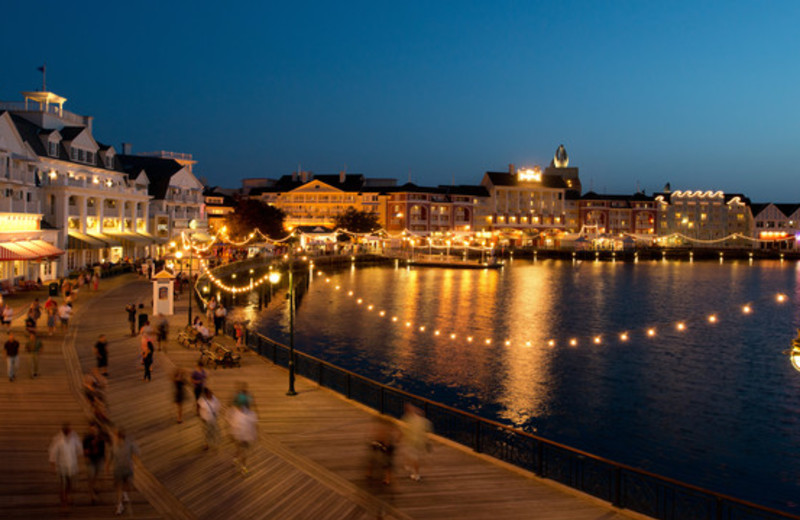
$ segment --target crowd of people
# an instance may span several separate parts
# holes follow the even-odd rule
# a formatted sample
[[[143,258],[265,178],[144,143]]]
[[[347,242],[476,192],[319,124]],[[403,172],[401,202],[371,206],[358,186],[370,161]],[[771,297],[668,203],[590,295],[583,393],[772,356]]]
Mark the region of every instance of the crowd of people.
[[[82,438],[66,423],[53,438],[49,450],[49,459],[58,477],[61,507],[69,509],[81,465],[85,468],[88,493],[92,504],[98,503],[103,471],[111,476],[116,496],[115,513],[119,515],[130,508],[130,493],[135,458],[140,448],[112,421],[106,396],[109,374],[109,349],[106,334],[99,334],[93,348],[96,366],[84,376],[82,390],[91,410],[91,418]],[[186,420],[187,401],[194,396],[194,415],[202,426],[202,450],[219,449],[223,444],[222,430],[224,425],[234,446],[233,461],[236,468],[243,476],[249,474],[248,459],[258,440],[258,417],[253,396],[245,383],[238,384],[235,394],[225,408],[209,384],[209,374],[201,362],[190,370],[179,367],[172,369],[170,391],[175,409],[175,420],[179,425]],[[86,287],[98,290],[99,276],[93,275],[64,281],[61,287],[63,298],[60,302],[51,295],[42,305],[36,298],[26,310],[24,322],[24,338],[17,339],[11,329],[14,311],[0,299],[0,315],[8,336],[4,345],[9,379],[12,383],[18,377],[21,340],[30,359],[30,377],[37,378],[40,372],[39,357],[43,350],[41,319],[46,316],[46,334],[69,330],[74,303],[80,290]],[[432,426],[418,408],[408,405],[400,427],[389,419],[380,419],[366,450],[367,477],[389,485],[392,481],[396,452],[405,453],[404,464],[412,480],[420,481],[420,463],[431,448],[428,439]],[[169,319],[161,314],[149,316],[144,303],[130,303],[124,308],[132,338],[138,335],[142,380],[151,383],[156,352],[167,353],[169,341]],[[209,339],[226,331],[227,313],[225,307],[212,296],[205,311],[206,327],[202,315],[196,316],[194,326],[200,336]],[[246,332],[240,323],[235,323],[232,331],[237,345],[243,346]]]

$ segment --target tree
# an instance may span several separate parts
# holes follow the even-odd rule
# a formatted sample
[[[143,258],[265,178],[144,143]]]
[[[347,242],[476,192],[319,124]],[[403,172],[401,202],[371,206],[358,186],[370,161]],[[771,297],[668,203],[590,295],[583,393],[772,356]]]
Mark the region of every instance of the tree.
[[[359,211],[351,206],[343,213],[337,216],[335,222],[336,227],[345,230],[356,233],[366,233],[378,230],[380,227],[378,216],[376,213],[365,211]]]
[[[256,199],[240,198],[236,203],[234,210],[225,217],[228,234],[235,240],[243,240],[256,229],[273,239],[283,238],[286,234],[284,227],[285,213],[281,210]]]

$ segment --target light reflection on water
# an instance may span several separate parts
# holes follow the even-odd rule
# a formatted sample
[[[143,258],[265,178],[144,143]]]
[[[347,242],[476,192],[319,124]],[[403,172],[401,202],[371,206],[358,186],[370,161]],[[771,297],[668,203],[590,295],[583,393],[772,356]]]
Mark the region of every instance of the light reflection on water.
[[[800,459],[795,452],[800,439],[797,401],[800,377],[781,354],[794,335],[800,299],[800,264],[775,262],[615,263],[599,262],[517,261],[502,271],[377,268],[350,269],[312,279],[297,311],[296,348],[396,387],[541,434],[546,437],[615,460],[771,506],[795,511],[793,497],[798,495]],[[285,306],[260,315],[251,308],[242,312],[268,335],[285,341],[288,325]],[[789,295],[791,301],[781,307],[773,298],[778,291]],[[365,300],[361,306],[345,294],[350,289]],[[745,302],[754,306],[751,316],[740,313]],[[616,334],[629,330],[630,341],[622,343]],[[687,328],[683,333],[674,328],[677,321],[684,321]],[[720,318],[716,325],[706,322],[712,312]],[[645,336],[648,326],[656,328],[655,338]],[[567,345],[572,336],[579,340],[577,347]],[[600,344],[591,343],[596,334],[603,338]]]

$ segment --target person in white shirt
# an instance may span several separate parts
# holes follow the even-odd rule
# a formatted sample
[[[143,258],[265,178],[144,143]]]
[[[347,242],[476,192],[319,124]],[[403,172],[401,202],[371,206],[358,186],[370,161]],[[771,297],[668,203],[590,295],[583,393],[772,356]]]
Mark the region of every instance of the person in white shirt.
[[[219,400],[215,397],[210,389],[206,387],[203,390],[203,394],[197,401],[199,417],[203,422],[203,426],[205,442],[204,449],[207,450],[211,446],[217,446],[219,442],[220,436],[218,420],[219,411],[221,406]]]
[[[58,309],[58,313],[61,324],[62,329],[65,330],[69,327],[69,320],[71,316],[72,311],[72,307],[67,303],[63,303]]]
[[[204,322],[199,322],[197,329],[199,333],[204,341],[208,341],[210,339],[211,335],[209,329],[202,323]]]
[[[78,472],[78,462],[83,453],[81,441],[76,432],[72,431],[69,424],[65,423],[62,427],[61,431],[53,438],[49,450],[49,459],[59,478],[60,484],[60,488],[61,508],[67,509],[71,500],[70,496],[73,481]]]
[[[238,465],[243,475],[246,475],[248,471],[246,465],[248,452],[250,448],[257,440],[257,415],[252,410],[245,406],[240,405],[236,405],[229,412],[228,420],[230,428],[230,432],[236,444],[236,451],[234,463]]]

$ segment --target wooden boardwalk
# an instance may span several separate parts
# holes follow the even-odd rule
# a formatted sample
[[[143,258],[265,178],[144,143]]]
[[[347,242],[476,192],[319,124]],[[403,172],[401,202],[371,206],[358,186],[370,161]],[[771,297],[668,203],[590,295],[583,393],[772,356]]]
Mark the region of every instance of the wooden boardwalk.
[[[157,352],[152,383],[142,382],[138,358],[139,338],[129,338],[124,306],[131,302],[149,303],[152,291],[149,283],[133,280],[129,285],[108,291],[86,303],[75,333],[64,346],[67,360],[71,351],[85,371],[94,365],[92,346],[99,333],[106,333],[110,346],[110,378],[108,396],[111,417],[137,441],[142,451],[141,468],[137,468],[137,486],[159,514],[169,518],[227,519],[231,518],[342,519],[378,518],[419,519],[482,518],[576,520],[642,518],[508,466],[445,441],[438,441],[422,470],[422,482],[410,481],[398,458],[394,481],[388,487],[365,479],[368,440],[376,417],[375,413],[301,377],[297,381],[298,396],[287,397],[287,372],[250,353],[244,354],[242,368],[210,370],[209,385],[225,405],[231,401],[238,381],[246,381],[255,397],[259,419],[259,441],[250,456],[248,476],[242,477],[232,464],[233,446],[226,440],[218,450],[202,451],[202,431],[190,396],[186,401],[183,424],[176,423],[170,376],[176,365],[191,370],[200,354],[170,342],[167,353]],[[51,417],[53,422],[37,442],[45,444],[72,405],[78,421],[82,412],[63,381],[62,402],[54,401],[42,405],[41,413],[29,413],[24,405],[15,410],[21,416]],[[8,436],[13,421],[7,424],[8,383],[1,383],[0,396],[3,418],[0,442]],[[186,323],[186,309],[179,306],[171,320],[171,337]],[[0,485],[0,518],[14,517],[13,504],[5,505],[7,494]],[[138,514],[150,505],[140,497],[133,510]],[[3,470],[0,484],[18,483]],[[33,516],[32,504],[16,517]],[[57,504],[54,486],[49,501]]]
[[[65,345],[71,342],[70,335],[57,332],[53,337],[43,336],[44,350],[40,357],[40,378],[30,378],[29,359],[23,351],[17,381],[11,383],[6,376],[6,365],[3,361],[3,376],[0,380],[0,519],[29,518],[47,519],[63,516],[59,508],[58,481],[48,461],[48,449],[51,440],[64,422],[69,422],[81,436],[86,432],[88,409],[74,391],[74,374],[65,355]],[[104,475],[99,482],[100,504],[90,505],[84,470],[77,480],[74,502],[68,517],[78,519],[95,519],[114,518],[115,496],[111,479]],[[39,292],[6,300],[16,311],[11,330],[23,346],[26,339],[21,312],[37,296],[43,304],[46,297]],[[125,517],[146,519],[165,518],[138,493],[131,494],[133,512]],[[80,321],[88,301],[82,294],[76,306],[76,321]],[[102,283],[110,288],[122,284],[121,279]],[[46,328],[46,319],[39,320],[39,329]],[[0,335],[0,341],[5,342],[7,336],[4,330]],[[92,299],[102,297],[106,289]]]

